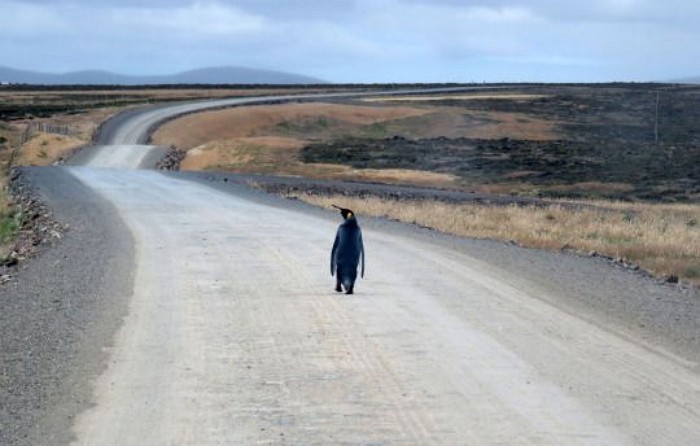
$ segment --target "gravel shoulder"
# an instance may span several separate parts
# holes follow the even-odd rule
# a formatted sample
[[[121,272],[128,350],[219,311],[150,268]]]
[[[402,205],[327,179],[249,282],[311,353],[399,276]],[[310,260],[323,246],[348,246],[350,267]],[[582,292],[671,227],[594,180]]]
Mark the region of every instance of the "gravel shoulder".
[[[69,226],[61,241],[32,260],[22,263],[12,281],[0,287],[0,332],[2,360],[0,378],[0,444],[15,445],[46,444],[64,444],[69,442],[72,419],[90,401],[89,381],[100,373],[107,358],[104,348],[110,344],[113,336],[127,310],[127,303],[132,287],[133,239],[110,205],[60,168],[26,168],[22,170],[23,180],[35,188],[36,197],[51,209],[56,220]]]

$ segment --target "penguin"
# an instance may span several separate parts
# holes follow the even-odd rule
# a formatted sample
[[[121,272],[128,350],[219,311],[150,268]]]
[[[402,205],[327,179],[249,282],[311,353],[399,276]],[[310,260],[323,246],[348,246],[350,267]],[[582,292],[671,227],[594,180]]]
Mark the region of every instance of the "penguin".
[[[342,292],[344,287],[346,294],[353,294],[354,290],[354,284],[357,277],[357,270],[361,257],[362,264],[361,273],[361,277],[364,277],[365,262],[365,256],[361,230],[353,211],[352,210],[332,205],[335,208],[339,210],[344,219],[343,223],[339,225],[333,245],[331,253],[330,264],[331,276],[336,275],[336,292]]]

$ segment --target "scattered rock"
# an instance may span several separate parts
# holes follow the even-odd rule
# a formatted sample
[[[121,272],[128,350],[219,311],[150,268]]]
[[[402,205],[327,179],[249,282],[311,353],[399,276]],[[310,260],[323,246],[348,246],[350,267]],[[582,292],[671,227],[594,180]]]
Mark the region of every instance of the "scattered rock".
[[[167,150],[165,155],[156,163],[156,169],[160,170],[175,171],[180,170],[180,164],[185,158],[188,151],[180,149],[174,146],[170,146]]]
[[[678,276],[671,274],[665,277],[665,282],[673,284],[677,284],[679,281],[679,280]]]
[[[19,210],[24,216],[16,238],[10,249],[10,254],[0,262],[0,284],[8,282],[15,268],[23,261],[35,255],[43,245],[50,245],[61,238],[67,227],[55,221],[51,212],[36,196],[35,190],[23,179],[21,169],[13,169],[10,176],[11,180],[8,189],[8,195],[11,206]]]
[[[17,265],[20,258],[16,255],[16,251],[12,251],[12,252],[3,262],[2,266],[7,267],[12,267]]]

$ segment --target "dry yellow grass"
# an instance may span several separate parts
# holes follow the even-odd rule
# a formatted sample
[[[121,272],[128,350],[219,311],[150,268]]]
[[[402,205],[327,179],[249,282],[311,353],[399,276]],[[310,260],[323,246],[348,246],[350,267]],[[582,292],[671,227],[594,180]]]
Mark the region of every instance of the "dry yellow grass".
[[[498,206],[478,204],[449,204],[433,201],[399,201],[376,198],[357,198],[342,196],[319,196],[304,194],[294,194],[301,200],[327,208],[333,203],[354,209],[358,214],[390,218],[429,227],[443,232],[469,237],[513,241],[528,247],[556,250],[567,248],[597,252],[637,264],[658,276],[675,275],[684,280],[700,286],[700,205],[675,205],[634,204],[599,201],[582,203],[578,208],[564,207],[557,203],[545,207],[525,206]]]
[[[224,169],[239,172],[280,173],[285,169],[297,163],[297,154],[305,142],[294,138],[270,137],[244,137],[210,142],[190,150],[186,158],[181,164],[181,170]]]
[[[407,183],[428,186],[453,186],[457,181],[457,177],[448,174],[402,169],[357,169],[347,166],[334,164],[306,163],[299,161],[298,152],[306,142],[295,138],[271,137],[249,137],[214,142],[200,146],[189,151],[187,157],[181,164],[182,170],[199,170],[216,169],[239,173],[256,173],[299,176],[317,179],[328,179],[362,181],[389,183]]]
[[[183,150],[200,146],[209,142],[240,138],[265,136],[319,138],[335,136],[345,131],[351,131],[354,127],[425,114],[429,111],[411,107],[385,107],[316,103],[269,105],[242,107],[199,113],[183,117],[165,124],[154,133],[152,139],[155,144],[164,145],[175,145]]]
[[[29,120],[18,120],[5,126],[14,132],[11,145],[11,150],[16,148],[15,142],[28,126],[32,125],[36,128],[42,128],[42,123],[49,126],[63,127],[70,130],[72,136],[39,132],[34,134],[29,140],[24,143],[13,161],[14,165],[49,165],[59,158],[67,155],[76,148],[88,144],[99,125],[122,109],[113,107],[95,109],[88,112],[64,115],[60,114],[49,118],[37,118]]]
[[[85,144],[85,140],[74,137],[53,134],[39,133],[24,144],[20,153],[19,157],[16,161],[17,165],[38,166],[43,166],[48,165],[60,157],[69,154],[72,150]]]

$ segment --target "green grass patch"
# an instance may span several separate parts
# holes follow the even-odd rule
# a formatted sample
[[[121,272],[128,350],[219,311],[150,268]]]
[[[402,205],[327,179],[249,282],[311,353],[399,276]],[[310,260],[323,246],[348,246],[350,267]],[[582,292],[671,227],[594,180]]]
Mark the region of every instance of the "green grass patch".
[[[14,238],[19,230],[22,226],[25,217],[21,211],[8,211],[0,214],[0,244],[6,243]]]
[[[316,116],[318,117],[305,118],[294,121],[283,121],[275,125],[276,130],[284,134],[303,134],[307,135],[316,132],[322,132],[327,130],[332,126],[333,122],[324,116]]]
[[[700,264],[696,264],[685,268],[683,271],[682,276],[688,278],[695,279],[699,279],[700,277]]]
[[[382,123],[374,123],[364,127],[362,130],[363,135],[370,138],[381,138],[387,136],[387,128],[386,124]]]
[[[279,122],[276,126],[278,130],[286,133],[290,133],[294,131],[296,127],[292,122],[288,121]]]
[[[323,116],[319,116],[316,120],[316,126],[323,129],[328,128],[330,124],[327,118]]]

